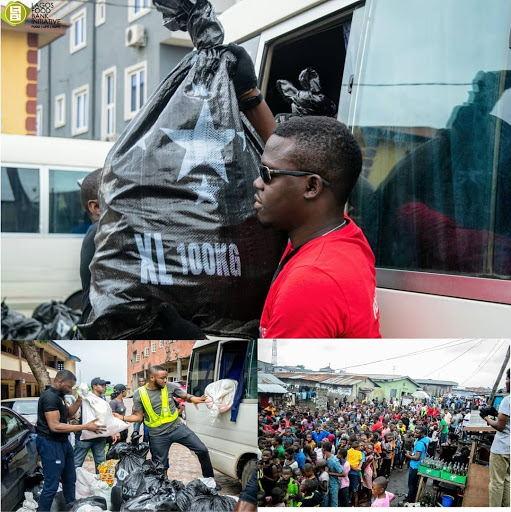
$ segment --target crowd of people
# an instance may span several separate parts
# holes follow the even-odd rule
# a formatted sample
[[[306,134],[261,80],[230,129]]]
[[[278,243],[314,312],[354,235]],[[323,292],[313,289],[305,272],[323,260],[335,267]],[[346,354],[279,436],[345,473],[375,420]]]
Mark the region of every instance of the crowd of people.
[[[447,462],[468,464],[469,451],[462,438],[463,426],[468,424],[472,409],[484,404],[484,399],[472,399],[446,396],[442,399],[431,399],[404,405],[392,400],[348,402],[347,398],[336,400],[322,409],[272,403],[260,409],[259,420],[258,507],[308,506],[319,507],[388,506],[395,496],[386,490],[393,471],[409,470],[406,502],[415,503],[418,480],[418,467],[426,456],[439,458]]]

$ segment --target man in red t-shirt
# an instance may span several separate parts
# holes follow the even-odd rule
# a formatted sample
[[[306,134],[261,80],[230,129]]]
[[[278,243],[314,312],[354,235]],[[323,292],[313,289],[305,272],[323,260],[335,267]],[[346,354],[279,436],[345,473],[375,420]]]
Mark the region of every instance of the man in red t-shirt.
[[[267,296],[260,323],[260,337],[265,338],[379,338],[379,314],[376,296],[375,259],[367,240],[360,229],[344,212],[345,204],[359,176],[362,165],[362,155],[356,139],[342,122],[327,117],[308,116],[292,118],[276,127],[266,144],[259,176],[255,181],[255,206],[259,222],[288,232],[289,242]]]

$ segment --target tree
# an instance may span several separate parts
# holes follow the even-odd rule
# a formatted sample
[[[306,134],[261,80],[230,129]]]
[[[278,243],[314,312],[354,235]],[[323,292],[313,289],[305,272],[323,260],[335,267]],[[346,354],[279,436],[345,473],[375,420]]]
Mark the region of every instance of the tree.
[[[51,385],[51,380],[44,363],[40,355],[39,349],[32,340],[19,340],[15,342],[21,349],[39,386],[39,390],[44,390],[47,385]]]

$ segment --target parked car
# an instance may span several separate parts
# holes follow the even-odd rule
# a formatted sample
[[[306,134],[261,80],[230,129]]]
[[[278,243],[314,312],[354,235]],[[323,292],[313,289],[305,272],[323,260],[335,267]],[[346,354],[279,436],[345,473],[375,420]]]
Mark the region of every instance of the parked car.
[[[39,397],[26,397],[22,398],[5,399],[0,402],[1,406],[7,407],[26,419],[34,425],[37,423],[37,413]],[[68,406],[71,406],[76,400],[75,396],[71,395],[65,395],[65,399]],[[78,411],[76,415],[80,415]]]
[[[1,457],[2,461],[1,482],[1,490],[2,510],[16,510],[17,505],[23,500],[25,488],[25,477],[36,469],[38,457],[35,440],[35,426],[29,421],[9,408],[1,405]]]

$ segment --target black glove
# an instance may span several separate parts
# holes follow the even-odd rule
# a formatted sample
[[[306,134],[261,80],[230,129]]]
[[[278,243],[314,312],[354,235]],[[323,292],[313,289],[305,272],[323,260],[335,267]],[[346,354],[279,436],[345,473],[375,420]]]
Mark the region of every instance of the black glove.
[[[497,417],[498,415],[498,411],[493,407],[485,406],[480,409],[480,417],[483,419],[487,417],[488,416]]]
[[[229,51],[234,54],[237,60],[237,64],[234,72],[233,79],[236,94],[239,99],[244,94],[257,87],[257,78],[252,60],[246,50],[242,47],[234,43],[230,43],[227,47]]]
[[[165,322],[165,330],[169,339],[197,340],[206,338],[200,328],[191,322],[182,318],[173,306],[163,302],[160,306],[159,311],[161,316]]]

